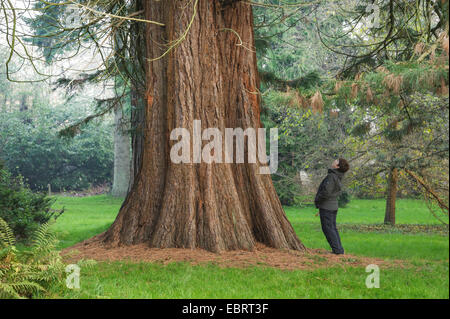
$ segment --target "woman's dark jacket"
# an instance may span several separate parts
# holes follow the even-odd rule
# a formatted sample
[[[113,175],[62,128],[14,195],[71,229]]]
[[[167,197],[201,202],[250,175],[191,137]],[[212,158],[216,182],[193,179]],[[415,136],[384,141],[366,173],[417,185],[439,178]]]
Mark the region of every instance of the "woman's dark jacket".
[[[333,211],[338,211],[338,198],[342,191],[342,179],[345,174],[335,169],[329,169],[328,174],[321,183],[315,198],[315,204],[316,208],[320,208]]]

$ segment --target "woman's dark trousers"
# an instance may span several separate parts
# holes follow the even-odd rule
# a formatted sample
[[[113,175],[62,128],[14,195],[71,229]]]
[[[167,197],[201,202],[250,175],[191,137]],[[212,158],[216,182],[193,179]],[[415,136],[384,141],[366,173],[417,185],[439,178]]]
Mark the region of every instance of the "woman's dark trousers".
[[[325,236],[328,242],[332,249],[333,253],[338,254],[343,254],[344,250],[342,246],[339,234],[337,229],[336,224],[337,211],[332,211],[324,209],[320,209],[320,217],[322,229]]]

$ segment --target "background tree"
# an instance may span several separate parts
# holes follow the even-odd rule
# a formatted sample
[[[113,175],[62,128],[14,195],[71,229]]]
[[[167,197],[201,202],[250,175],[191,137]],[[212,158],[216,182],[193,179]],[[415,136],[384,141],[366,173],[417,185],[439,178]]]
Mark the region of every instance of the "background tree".
[[[420,171],[426,167],[434,167],[435,163],[442,164],[442,160],[448,157],[448,127],[442,121],[448,118],[448,94],[442,95],[448,84],[448,77],[444,59],[444,65],[436,64],[441,62],[433,61],[425,62],[406,67],[405,64],[391,64],[386,68],[382,68],[375,72],[359,77],[357,82],[343,83],[338,84],[340,94],[348,99],[354,98],[354,103],[358,106],[354,115],[359,118],[358,123],[353,129],[353,135],[361,137],[360,145],[357,152],[360,159],[364,158],[371,167],[371,174],[387,173],[386,208],[385,223],[395,224],[395,203],[397,194],[400,170]],[[430,64],[435,65],[431,69]]]
[[[104,97],[112,93],[99,92],[96,97],[98,102],[114,113],[115,122],[114,141],[114,167],[111,194],[117,197],[125,197],[130,186],[131,160],[131,140],[129,136],[129,117],[127,105],[129,104],[123,91],[127,91],[127,82],[120,79],[123,69],[121,65],[120,56],[124,40],[115,32],[113,45],[116,49],[116,55],[108,58],[101,54],[101,59],[105,61],[106,65],[114,65],[106,68],[110,74],[106,76],[100,71],[90,74],[61,75],[58,81],[58,86],[64,86],[72,91],[69,96],[78,95],[89,89],[90,84],[95,85],[102,81],[106,83],[113,82],[114,88],[113,98]],[[33,31],[33,35],[25,40],[40,48],[47,63],[58,62],[60,55],[66,52],[72,52],[76,47],[76,42],[81,41],[88,45],[98,45],[101,40],[95,31],[99,29],[98,19],[94,19],[83,28],[79,28],[79,24],[88,17],[80,17],[75,5],[68,7],[64,5],[49,5],[45,2],[35,1],[32,7],[38,12],[34,17],[24,19]],[[75,132],[80,132],[87,120],[75,123],[63,131],[61,135],[72,137]],[[117,2],[117,14],[122,14],[124,9],[124,2]],[[106,113],[104,108],[96,115],[102,115]],[[54,4],[64,4],[64,1],[58,0]],[[96,117],[95,115],[88,118],[89,120]]]

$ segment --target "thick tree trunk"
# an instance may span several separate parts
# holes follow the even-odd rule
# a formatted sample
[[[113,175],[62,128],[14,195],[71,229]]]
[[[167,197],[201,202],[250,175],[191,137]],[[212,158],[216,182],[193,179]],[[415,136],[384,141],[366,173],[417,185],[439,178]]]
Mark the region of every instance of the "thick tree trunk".
[[[114,112],[115,118],[114,150],[114,171],[113,184],[111,192],[112,196],[119,197],[125,197],[128,191],[130,176],[131,152],[130,154],[131,146],[130,138],[124,129],[123,111],[121,106],[115,108]]]
[[[397,195],[398,183],[398,169],[394,167],[390,171],[388,179],[387,196],[386,205],[385,218],[384,223],[386,224],[395,225],[396,200]]]
[[[147,60],[145,59],[147,50],[146,45],[146,25],[142,23],[133,23],[130,29],[130,41],[133,45],[129,48],[131,60],[129,64],[132,77],[131,82],[130,98],[131,106],[131,128],[132,150],[132,157],[129,190],[130,191],[141,168],[144,143],[145,113],[146,111],[146,70]],[[134,0],[134,8],[135,12],[142,12],[144,9],[144,4],[146,0]]]
[[[194,120],[202,120],[202,129],[213,127],[224,133],[225,128],[260,128],[260,101],[257,93],[259,86],[255,53],[253,49],[254,38],[252,9],[250,5],[241,2],[224,5],[219,1],[198,0],[195,18],[184,40],[165,57],[148,62],[144,141],[141,166],[132,188],[125,201],[115,222],[103,236],[103,240],[112,244],[126,244],[147,243],[152,247],[168,248],[172,247],[201,248],[216,252],[239,249],[252,250],[257,241],[276,248],[301,250],[305,248],[297,237],[283,210],[269,175],[259,175],[260,164],[205,164],[173,164],[170,159],[170,147],[177,142],[169,140],[170,132],[175,128],[185,128],[192,132]],[[194,14],[194,1],[185,0],[145,1],[145,19],[163,22],[165,27],[148,24],[146,33],[147,57],[152,60],[162,55],[168,47],[160,44],[176,40],[184,33]]]
[[[145,113],[146,108],[144,99],[138,90],[132,89],[131,92],[131,108],[132,106],[131,115],[131,132],[132,153],[130,179],[129,188],[130,192],[134,182],[141,168],[143,151],[144,141]]]

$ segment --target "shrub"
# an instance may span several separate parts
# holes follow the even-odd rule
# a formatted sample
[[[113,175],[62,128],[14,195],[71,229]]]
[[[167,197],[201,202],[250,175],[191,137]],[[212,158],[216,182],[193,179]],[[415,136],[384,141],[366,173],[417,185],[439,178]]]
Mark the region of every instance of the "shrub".
[[[109,121],[102,122],[95,120],[84,128],[80,134],[71,139],[61,138],[57,134],[68,123],[84,115],[68,110],[40,106],[23,112],[16,111],[8,112],[0,112],[0,158],[5,161],[5,166],[15,176],[21,175],[31,190],[36,191],[47,191],[49,183],[54,192],[86,189],[92,186],[102,185],[111,182],[113,173],[114,151],[112,129]]]
[[[63,263],[59,254],[55,249],[57,242],[56,238],[51,232],[49,228],[49,223],[41,224],[33,235],[31,249],[20,251],[15,247],[15,237],[12,230],[4,220],[0,218],[0,299],[7,298],[31,298],[35,293],[44,292],[46,287],[51,284],[62,280],[65,268]]]
[[[350,195],[347,191],[343,191],[339,197],[338,198],[338,205],[341,209],[342,208],[346,207],[348,203],[349,203],[351,199]]]
[[[34,193],[26,187],[20,177],[13,178],[7,170],[3,169],[0,163],[0,216],[9,226],[15,235],[16,240],[26,242],[37,229],[41,225],[46,223],[53,218],[55,219],[63,213],[63,210],[60,211],[52,210],[51,207],[54,202],[54,200],[41,193]]]

